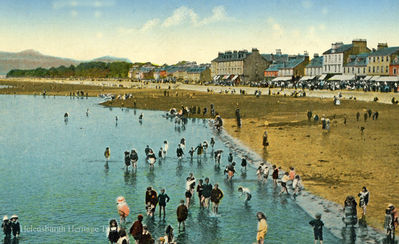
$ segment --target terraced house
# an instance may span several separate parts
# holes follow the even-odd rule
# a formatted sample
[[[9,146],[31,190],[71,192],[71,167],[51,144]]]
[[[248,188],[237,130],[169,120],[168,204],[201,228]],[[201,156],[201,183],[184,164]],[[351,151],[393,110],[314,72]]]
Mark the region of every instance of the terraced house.
[[[238,51],[229,51],[222,53],[221,51],[218,55],[211,63],[211,75],[215,81],[220,80],[230,80],[233,82],[237,83],[236,80],[247,82],[252,81],[259,81],[263,80],[264,70],[269,66],[270,62],[268,61],[260,54],[258,49],[253,48],[251,53],[246,50]]]
[[[346,64],[348,59],[347,59],[349,55],[355,55],[363,53],[369,53],[371,50],[367,46],[367,41],[364,39],[354,39],[351,44],[344,44],[341,42],[332,43],[331,48],[323,53],[323,74],[341,74],[345,71],[343,69]]]
[[[369,53],[365,53],[361,54],[355,55],[350,55],[348,56],[346,65],[344,65],[344,74],[346,75],[365,76],[367,75],[367,66]]]
[[[308,54],[304,54],[306,55],[300,55],[289,57],[288,61],[283,63],[282,67],[279,68],[278,76],[281,77],[294,77],[294,79],[304,76],[305,72],[305,68],[309,62],[309,58]]]
[[[305,68],[305,76],[317,76],[322,75],[323,67],[323,56],[320,56],[316,53],[315,53],[313,58]]]
[[[368,58],[367,71],[368,75],[379,76],[388,76],[390,73],[390,66],[391,64],[399,53],[399,47],[388,47],[386,43],[379,43],[378,46],[377,50],[371,53],[370,54]]]
[[[397,56],[396,56],[393,60],[390,65],[390,75],[393,76],[399,76],[399,55]]]

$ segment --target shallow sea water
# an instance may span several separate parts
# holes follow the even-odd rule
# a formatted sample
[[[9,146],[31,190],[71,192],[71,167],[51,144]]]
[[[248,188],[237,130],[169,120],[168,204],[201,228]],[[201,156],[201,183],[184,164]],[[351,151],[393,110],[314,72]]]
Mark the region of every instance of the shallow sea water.
[[[128,220],[128,228],[139,213],[145,215],[144,197],[147,186],[153,186],[158,192],[163,187],[171,199],[166,208],[166,221],[158,219],[158,208],[154,219],[145,216],[144,221],[156,239],[163,235],[165,227],[170,223],[174,228],[178,243],[255,243],[257,225],[256,212],[261,211],[266,213],[269,229],[265,243],[313,243],[313,231],[308,223],[312,218],[301,209],[290,197],[278,195],[279,186],[275,190],[270,181],[266,185],[258,184],[254,168],[249,167],[246,174],[241,173],[240,159],[235,157],[237,173],[232,183],[226,181],[223,172],[229,150],[208,127],[207,121],[190,119],[184,128],[175,125],[174,121],[163,118],[163,113],[158,111],[143,111],[130,109],[108,108],[98,105],[101,100],[95,98],[83,99],[64,97],[20,96],[2,95],[0,99],[0,216],[18,214],[23,231],[19,243],[107,243],[105,229],[112,218],[118,219],[115,199],[122,194],[126,199],[131,211]],[[218,183],[225,195],[220,206],[219,215],[214,216],[207,210],[200,210],[196,193],[186,223],[186,232],[177,232],[176,208],[180,200],[184,198],[185,179],[191,171],[197,179],[209,177],[212,184]],[[211,137],[215,137],[216,143],[215,148],[224,150],[220,171],[215,169],[209,148],[207,155],[199,161],[196,157],[191,161],[188,155],[188,149],[205,140],[209,142]],[[169,141],[169,151],[165,160],[156,163],[154,170],[150,170],[144,159],[144,149],[147,144],[157,153],[164,140]],[[136,174],[124,171],[124,151],[136,148],[139,154],[138,168]],[[186,138],[186,156],[179,165],[175,151],[182,137]],[[252,193],[252,198],[247,206],[237,191],[239,184],[248,187]],[[341,243],[325,228],[324,235],[325,243]],[[106,169],[103,153],[108,145],[111,150],[111,159]],[[68,111],[70,115],[66,124],[62,115]],[[140,113],[144,114],[143,123],[139,123],[138,117]],[[85,116],[88,107],[90,116]],[[119,120],[116,126],[115,115]]]

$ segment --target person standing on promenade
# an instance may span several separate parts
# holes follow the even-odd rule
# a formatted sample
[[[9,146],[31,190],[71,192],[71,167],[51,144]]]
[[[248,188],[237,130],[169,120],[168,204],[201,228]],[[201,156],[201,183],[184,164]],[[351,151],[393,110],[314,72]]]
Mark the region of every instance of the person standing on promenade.
[[[176,211],[178,223],[178,228],[180,232],[180,227],[182,223],[183,226],[183,232],[185,229],[185,220],[187,219],[188,215],[188,209],[184,203],[184,200],[181,200],[179,205]]]
[[[148,215],[152,217],[153,217],[156,209],[156,206],[158,202],[157,192],[156,191],[151,188],[153,187],[148,187],[146,193],[145,199],[147,214]]]
[[[314,233],[314,243],[317,244],[318,239],[320,242],[320,244],[323,244],[323,234],[322,232],[324,224],[321,220],[321,213],[320,215],[319,213],[315,215],[315,219],[310,221],[309,224],[313,227]]]
[[[263,244],[268,230],[268,227],[265,214],[261,212],[258,212],[257,215],[258,220],[257,237],[257,244]]]
[[[165,189],[161,189],[161,193],[158,195],[159,211],[159,216],[161,219],[161,213],[163,210],[163,219],[165,219],[165,213],[166,203],[169,202],[170,198],[169,197],[165,192]]]
[[[143,227],[142,223],[143,219],[143,215],[139,214],[141,215],[138,215],[137,219],[133,224],[130,229],[130,233],[133,237],[135,241],[136,244],[139,244],[143,231]]]
[[[210,199],[211,195],[212,188],[212,184],[209,183],[209,177],[205,178],[205,183],[202,188],[203,188],[202,193],[202,199],[203,205],[205,208],[209,208]]]
[[[358,111],[356,114],[356,120],[359,121],[360,117],[360,113]]]
[[[214,187],[211,192],[210,196],[212,204],[212,209],[215,215],[216,214],[218,213],[218,209],[220,202],[224,195],[222,191],[218,188],[218,184],[215,184]]]
[[[369,192],[365,186],[361,189],[363,190],[358,194],[359,198],[359,207],[361,207],[363,212],[362,213],[363,216],[367,215],[366,214],[366,208],[368,204],[369,200]]]
[[[110,148],[108,147],[106,147],[106,149],[104,153],[104,156],[106,160],[106,162],[108,162],[110,158],[111,153],[110,152]]]

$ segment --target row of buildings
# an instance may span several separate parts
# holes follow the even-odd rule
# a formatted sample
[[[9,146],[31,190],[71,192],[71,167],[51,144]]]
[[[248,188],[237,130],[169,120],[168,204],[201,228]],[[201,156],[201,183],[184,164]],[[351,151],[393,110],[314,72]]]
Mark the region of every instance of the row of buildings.
[[[349,44],[338,42],[332,44],[331,48],[325,51],[322,56],[315,54],[311,60],[307,53],[295,55],[282,54],[281,50],[277,49],[275,54],[261,54],[258,49],[253,48],[251,52],[245,50],[220,52],[217,57],[211,63],[211,76],[214,82],[228,82],[236,84],[241,82],[245,83],[252,82],[257,82],[265,80],[283,81],[294,80],[310,80],[314,79],[327,80],[339,80],[370,79],[379,77],[379,81],[399,81],[399,47],[388,47],[387,43],[379,43],[376,49],[368,49],[366,39],[355,39]]]
[[[157,66],[150,63],[136,64],[129,70],[128,77],[133,80],[155,80],[159,81],[164,80],[171,81],[194,82],[203,82],[210,81],[211,79],[210,64],[201,64],[199,65],[195,62],[180,62],[174,65],[169,65]]]

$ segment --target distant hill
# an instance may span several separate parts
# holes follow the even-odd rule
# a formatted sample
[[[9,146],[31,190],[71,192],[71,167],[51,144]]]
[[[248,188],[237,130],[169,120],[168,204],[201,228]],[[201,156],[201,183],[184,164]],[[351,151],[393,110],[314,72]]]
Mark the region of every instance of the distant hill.
[[[90,62],[88,61],[82,61],[66,58],[56,57],[52,56],[44,55],[39,52],[35,50],[30,49],[19,52],[0,52],[0,75],[4,75],[8,73],[11,69],[18,69],[23,70],[40,68],[47,68],[63,66],[69,67],[71,65],[77,65],[83,62]],[[118,62],[125,62],[132,63],[129,59],[109,56],[105,56],[90,60],[92,61],[103,62],[107,63]]]
[[[40,67],[44,68],[57,67],[63,65],[65,66],[76,65],[82,62],[76,60],[65,58],[55,57],[41,54],[40,52],[31,49],[16,53],[10,52],[0,52],[0,75],[7,74],[9,70],[16,69],[34,69]]]
[[[104,62],[108,63],[117,62],[124,62],[131,63],[131,61],[129,59],[125,58],[121,58],[110,56],[105,56],[97,58],[96,58],[90,61]]]

